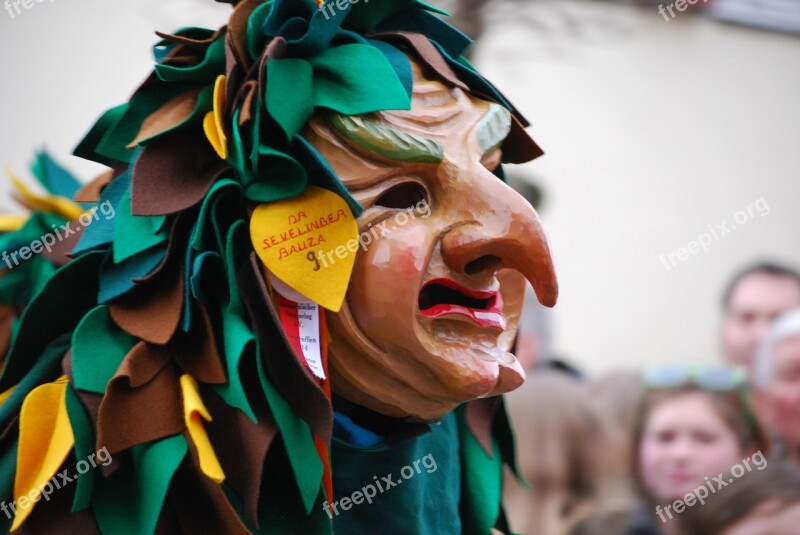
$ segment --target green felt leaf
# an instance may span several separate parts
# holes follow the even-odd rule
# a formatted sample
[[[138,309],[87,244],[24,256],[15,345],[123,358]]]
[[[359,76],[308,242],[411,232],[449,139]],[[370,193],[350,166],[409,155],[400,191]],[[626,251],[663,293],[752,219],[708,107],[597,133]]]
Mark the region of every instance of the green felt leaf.
[[[248,226],[244,221],[240,220],[230,228],[227,237],[226,258],[229,288],[230,304],[222,309],[223,331],[223,343],[227,368],[228,382],[223,385],[215,386],[216,391],[229,405],[238,408],[248,416],[254,423],[258,421],[246,396],[240,373],[240,365],[242,357],[249,348],[252,353],[255,349],[255,338],[244,320],[244,313],[239,295],[239,289],[234,275],[237,271],[235,262],[237,258],[241,259],[248,257],[235,246],[248,238]]]
[[[228,178],[219,180],[213,184],[203,201],[192,236],[191,241],[192,248],[198,251],[214,250],[216,244],[212,241],[215,235],[213,218],[214,212],[214,206],[218,199],[223,195],[234,192],[241,191],[241,185],[233,180]]]
[[[41,212],[34,212],[20,230],[3,235],[0,239],[0,251],[4,252],[0,266],[0,270],[8,270],[0,280],[0,302],[16,306],[24,305],[43,288],[55,272],[56,268],[44,255],[35,253],[27,260],[23,260],[17,251],[22,247],[30,248],[33,242],[40,242],[42,237],[52,233],[52,225],[61,225],[67,221],[63,217]]]
[[[451,16],[451,14],[445,10],[442,9],[419,0],[415,0],[414,5],[422,9],[447,17]]]
[[[266,106],[270,114],[279,124],[290,141],[300,131],[312,115],[314,110],[313,97],[313,69],[310,63],[301,59],[276,59],[267,62],[267,77]]]
[[[493,454],[490,458],[467,426],[464,415],[464,404],[457,411],[461,452],[461,464],[465,469],[462,474],[462,501],[460,506],[462,513],[462,525],[465,535],[484,535],[490,532],[495,525],[500,514],[502,487],[502,462],[501,453],[496,440],[492,436],[492,444]]]
[[[407,55],[399,49],[392,45],[383,41],[375,40],[369,40],[369,43],[380,51],[385,56],[404,88],[409,98],[412,96],[413,88],[413,75],[410,61]]]
[[[73,370],[75,387],[100,394],[104,393],[108,382],[114,375],[127,354],[138,341],[138,340],[117,327],[110,316],[108,308],[104,305],[100,305],[91,310],[78,325],[74,333],[72,341],[72,348]]]
[[[329,49],[311,60],[314,67],[314,99],[316,106],[329,108],[346,115],[354,115],[386,110],[409,110],[411,105],[410,99],[392,66],[383,54],[372,45],[352,44]]]
[[[184,435],[176,435],[156,442],[134,446],[131,450],[131,463],[126,463],[107,479],[103,478],[98,480],[98,488],[92,500],[92,505],[98,525],[102,533],[112,535],[153,535],[172,478],[189,450]]]
[[[163,260],[166,255],[167,246],[164,244],[159,246],[158,245],[129,258],[118,264],[114,263],[111,254],[108,255],[101,266],[100,273],[100,285],[97,297],[97,301],[104,304],[132,290],[137,285],[133,280],[144,278],[154,270]]]
[[[0,449],[0,496],[4,498],[12,497],[16,471],[18,444],[18,431],[13,438],[7,436],[5,447]],[[13,517],[7,519],[6,515],[0,515],[0,533],[9,533],[10,528]]]
[[[219,75],[224,74],[225,70],[225,38],[218,38],[208,46],[205,56],[199,64],[188,66],[158,64],[154,67],[157,75],[162,81],[175,82],[193,81],[195,82],[212,81]]]
[[[412,0],[380,0],[380,2],[359,2],[354,5],[346,22],[346,27],[362,33],[366,33],[373,29],[386,19],[398,11],[416,3]]]
[[[241,113],[241,109],[235,109],[233,119],[231,126],[231,136],[228,146],[229,152],[227,161],[237,172],[239,179],[243,181],[249,176],[248,169],[248,161],[242,137],[241,126],[239,126],[239,120]]]
[[[73,387],[69,385],[66,390],[65,402],[70,424],[72,428],[75,441],[75,459],[86,459],[95,452],[95,436],[93,427],[86,411],[79,399]],[[76,512],[89,507],[95,483],[96,471],[91,470],[79,478],[76,482],[75,494],[71,511]]]
[[[82,234],[77,244],[73,250],[73,254],[81,253],[90,250],[106,248],[113,242],[115,221],[115,217],[105,217],[99,219],[83,229]],[[110,182],[103,190],[100,197],[100,206],[107,203],[114,207],[119,205],[124,193],[130,189],[132,177],[131,170],[129,167],[119,176]]]
[[[36,295],[43,289],[55,273],[57,269],[49,260],[42,256],[37,256],[36,262],[32,265],[30,285],[31,295]]]
[[[74,150],[73,155],[109,166],[113,165],[115,161],[127,162],[128,154],[124,155],[124,159],[120,160],[101,154],[98,150],[99,144],[107,132],[123,117],[130,107],[130,103],[126,103],[110,109],[103,114],[96,122]]]
[[[240,365],[242,356],[248,348],[254,344],[255,340],[252,333],[242,318],[231,313],[227,310],[222,310],[223,330],[223,343],[227,367],[228,382],[223,385],[215,385],[214,389],[229,405],[237,408],[246,414],[254,422],[258,421],[244,391],[240,371]]]
[[[325,493],[321,486],[318,490],[317,499],[310,512],[305,510],[296,493],[286,487],[291,484],[293,477],[287,451],[288,446],[278,436],[265,461],[264,473],[269,475],[270,484],[266,485],[261,498],[264,504],[259,507],[259,534],[270,535],[294,535],[298,533],[320,535],[329,535],[333,533],[334,524],[325,512],[323,504],[326,500]],[[340,529],[337,533],[349,533]]]
[[[0,429],[5,429],[14,417],[18,416],[25,397],[38,386],[55,380],[62,375],[60,363],[69,346],[70,336],[67,332],[51,341],[40,354],[35,355],[35,363],[25,376],[21,379],[12,393],[0,407]]]
[[[57,271],[41,291],[33,299],[22,315],[17,333],[12,342],[0,379],[0,392],[5,391],[19,382],[31,369],[48,344],[62,334],[72,332],[81,317],[96,304],[97,280],[97,271],[105,253],[99,252],[83,254]],[[81,288],[79,292],[63,290],[66,288]]]
[[[74,176],[61,166],[45,151],[41,151],[36,153],[34,161],[31,165],[31,171],[37,179],[48,192],[55,195],[59,195],[71,199],[79,188],[81,184]]]
[[[493,435],[497,441],[499,450],[501,453],[503,463],[509,466],[516,478],[523,487],[531,488],[530,484],[525,478],[518,463],[515,436],[513,426],[506,407],[505,399],[501,397],[500,406],[494,420],[492,429]]]
[[[126,190],[123,194],[122,198],[116,209],[113,249],[113,258],[115,263],[119,263],[154,246],[158,245],[167,241],[169,234],[167,230],[156,233],[155,229],[162,220],[146,216],[133,216],[131,209],[131,203],[130,190]]]
[[[244,185],[244,195],[251,200],[264,203],[294,197],[302,193],[307,186],[308,178],[305,170],[299,162],[289,155],[281,151],[261,144],[257,148],[258,172],[257,179],[252,179]]]
[[[253,11],[248,20],[247,27],[247,49],[251,60],[254,60],[260,56],[265,45],[266,38],[262,30],[264,23],[269,16],[272,10],[274,4],[273,0],[267,0]]]
[[[311,512],[320,490],[324,469],[321,461],[318,456],[310,429],[306,423],[296,415],[289,404],[267,378],[261,358],[257,358],[257,368],[260,382],[270,408],[281,434],[300,493],[307,516]]]

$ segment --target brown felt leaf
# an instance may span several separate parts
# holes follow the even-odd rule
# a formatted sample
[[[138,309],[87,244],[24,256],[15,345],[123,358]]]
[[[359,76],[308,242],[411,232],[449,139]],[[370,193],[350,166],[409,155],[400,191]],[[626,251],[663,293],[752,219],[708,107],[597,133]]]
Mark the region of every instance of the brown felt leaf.
[[[526,131],[523,125],[516,117],[512,115],[512,121],[511,130],[502,147],[504,163],[524,163],[532,160],[544,154],[544,152]]]
[[[204,399],[213,420],[205,425],[226,477],[226,484],[242,499],[248,521],[258,528],[258,507],[264,464],[267,453],[278,431],[277,426],[271,414],[265,410],[256,410],[258,423],[254,423],[243,412],[228,405],[217,395],[212,392]]]
[[[132,213],[136,215],[167,215],[176,213],[192,207],[202,200],[211,186],[228,168],[227,164],[219,158],[206,138],[202,128],[189,128],[176,131],[155,140],[146,146],[134,165],[131,193]]]
[[[239,117],[239,127],[251,120],[252,116],[252,109],[254,102],[258,102],[257,98],[258,92],[258,82],[251,80],[242,85],[242,102],[241,113]]]
[[[266,0],[243,0],[237,4],[229,20],[228,27],[228,37],[231,41],[233,51],[239,63],[247,70],[252,62],[250,61],[247,50],[247,27],[250,16],[257,7],[262,4]]]
[[[190,232],[196,216],[189,212],[178,214],[172,224],[167,245],[167,251],[165,257],[157,267],[144,277],[132,279],[135,284],[145,284],[159,277],[170,266],[174,266],[175,263],[180,264],[183,260],[186,245],[188,241]]]
[[[134,347],[125,358],[120,368],[108,384],[106,392],[99,409],[98,422],[98,444],[104,444],[112,455],[138,445],[180,433],[184,430],[181,393],[178,375],[174,366],[169,361],[169,353],[166,348],[141,342]]]
[[[188,119],[191,115],[196,107],[198,96],[201,90],[200,88],[196,88],[181,94],[170,100],[160,108],[154,112],[144,120],[138,133],[134,140],[129,143],[126,148],[132,149],[138,146],[140,142],[176,127]]]
[[[457,87],[469,93],[469,87],[458,78],[439,51],[427,37],[419,33],[405,32],[393,32],[391,33],[379,33],[375,35],[376,38],[390,42],[400,42],[410,47],[420,61],[437,74],[439,78],[452,86]]]
[[[15,533],[15,535],[39,535],[62,534],[100,535],[100,531],[91,509],[85,509],[75,513],[71,511],[77,485],[71,484],[57,490],[50,494],[48,500],[41,499],[32,513]]]
[[[15,311],[12,307],[4,305],[0,305],[0,372],[2,369],[2,365],[9,349],[12,332],[13,322],[15,315]]]
[[[200,303],[196,303],[197,308],[203,321],[195,323],[190,333],[179,332],[170,344],[173,357],[182,370],[190,375],[198,382],[213,384],[223,384],[228,381],[221,356],[218,350],[218,345],[211,318],[205,307]]]
[[[168,504],[175,513],[183,533],[214,533],[236,535],[247,535],[251,533],[244,525],[228,499],[221,486],[205,476],[191,460],[197,458],[197,452],[188,433],[186,437],[191,453],[179,467],[174,476],[167,495]]]
[[[109,169],[98,176],[80,188],[73,197],[74,201],[82,203],[93,203],[98,202],[103,189],[110,183],[117,174],[117,172],[113,169]]]
[[[110,303],[109,308],[111,317],[119,327],[133,336],[154,344],[166,345],[177,330],[180,323],[184,301],[184,283],[183,274],[179,263],[175,261],[159,276],[145,284],[137,287]]]
[[[71,253],[81,238],[82,234],[76,232],[58,241],[52,247],[50,251],[45,249],[41,254],[58,268],[69,263],[72,259]],[[75,219],[69,223],[69,228],[74,229],[82,227]]]
[[[203,48],[205,48],[215,41],[226,32],[227,27],[224,26],[216,31],[209,37],[205,39],[195,39],[185,36],[177,35],[156,31],[155,33],[165,41]]]

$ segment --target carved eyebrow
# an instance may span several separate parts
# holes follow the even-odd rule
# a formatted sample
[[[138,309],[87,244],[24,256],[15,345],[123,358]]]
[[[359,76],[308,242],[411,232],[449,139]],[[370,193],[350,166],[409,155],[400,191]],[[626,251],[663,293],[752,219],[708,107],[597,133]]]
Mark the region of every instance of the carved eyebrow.
[[[329,122],[335,131],[346,139],[357,144],[375,154],[397,161],[420,163],[442,163],[444,156],[444,152],[442,147],[438,142],[406,132],[400,131],[362,116],[348,116],[334,113],[329,116]]]
[[[501,146],[511,131],[511,114],[507,109],[495,103],[490,103],[488,112],[476,127],[476,137],[483,156],[487,155]]]

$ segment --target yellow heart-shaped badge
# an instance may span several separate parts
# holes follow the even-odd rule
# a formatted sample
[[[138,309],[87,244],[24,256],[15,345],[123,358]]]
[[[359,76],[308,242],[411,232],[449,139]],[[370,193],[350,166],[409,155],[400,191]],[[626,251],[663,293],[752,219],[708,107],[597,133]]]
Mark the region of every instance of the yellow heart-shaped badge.
[[[340,310],[345,296],[359,245],[357,223],[345,199],[330,191],[316,186],[309,186],[301,196],[260,205],[253,212],[250,223],[251,239],[255,250],[266,267],[277,277],[298,292],[327,309],[336,312]]]

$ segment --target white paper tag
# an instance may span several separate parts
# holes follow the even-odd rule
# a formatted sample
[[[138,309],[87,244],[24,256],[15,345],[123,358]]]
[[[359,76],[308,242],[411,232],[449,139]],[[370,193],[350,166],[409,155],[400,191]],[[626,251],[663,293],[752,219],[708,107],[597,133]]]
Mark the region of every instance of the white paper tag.
[[[299,343],[307,363],[309,367],[316,377],[322,380],[326,379],[321,353],[320,326],[320,316],[319,304],[308,302],[297,303],[298,317],[298,321]]]

